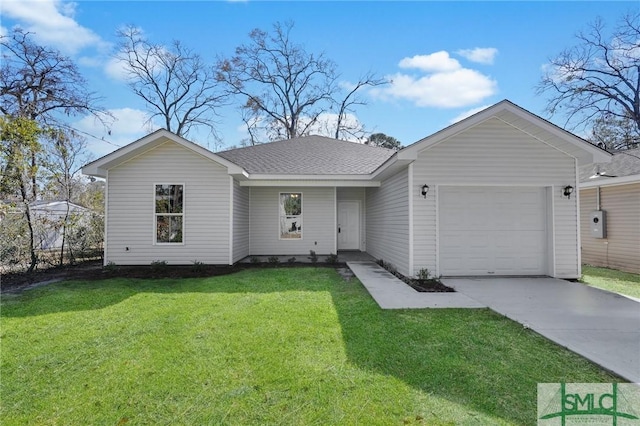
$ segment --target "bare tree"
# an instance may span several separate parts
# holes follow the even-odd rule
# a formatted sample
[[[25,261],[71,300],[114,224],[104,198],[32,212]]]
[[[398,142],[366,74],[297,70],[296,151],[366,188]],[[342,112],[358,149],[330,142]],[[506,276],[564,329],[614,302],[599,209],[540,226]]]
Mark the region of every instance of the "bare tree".
[[[49,133],[48,143],[45,149],[47,158],[44,164],[45,172],[48,183],[48,190],[52,198],[66,201],[66,209],[60,223],[56,224],[60,229],[62,237],[59,259],[59,264],[63,266],[68,233],[71,220],[71,212],[70,203],[75,200],[76,192],[80,192],[78,177],[82,164],[87,162],[88,158],[85,153],[86,141],[78,135],[68,132],[58,131]]]
[[[94,93],[87,90],[87,83],[72,60],[54,49],[35,44],[31,39],[29,33],[15,28],[10,35],[0,36],[0,45],[2,49],[2,63],[0,67],[0,112],[8,116],[29,118],[38,122],[42,127],[59,125],[65,116],[93,114],[99,117],[104,117],[104,110],[98,106],[100,99]]]
[[[605,31],[605,23],[600,19],[589,25],[587,31],[578,33],[576,45],[563,51],[551,61],[537,89],[538,94],[550,93],[546,110],[552,115],[560,113],[566,115],[566,125],[572,128],[587,127],[597,118],[631,120],[640,130],[640,46],[637,42],[640,38],[640,13],[624,15],[617,25],[608,35]]]
[[[359,78],[358,82],[351,86],[342,101],[338,103],[336,128],[335,129],[334,138],[339,139],[345,134],[359,139],[363,137],[364,133],[364,129],[360,126],[353,127],[344,119],[348,113],[354,113],[354,106],[362,106],[367,104],[365,100],[360,96],[358,96],[360,90],[367,86],[372,87],[384,85],[390,83],[386,80],[375,76],[371,71]]]
[[[0,66],[0,112],[7,117],[30,119],[36,121],[41,129],[67,127],[64,121],[68,116],[92,114],[104,123],[108,119],[108,115],[98,104],[100,100],[95,94],[87,90],[87,83],[72,60],[54,49],[35,44],[31,38],[31,34],[18,28],[13,30],[10,35],[0,36],[0,46],[2,50],[2,62]],[[36,174],[30,186],[34,200],[37,196]],[[36,151],[31,154],[31,167],[36,168]],[[38,144],[28,144],[33,147]],[[0,179],[4,179],[5,172]]]
[[[305,134],[313,126],[320,114],[328,110],[333,97],[338,88],[336,83],[338,76],[335,63],[326,58],[324,54],[315,55],[306,51],[303,46],[293,43],[290,37],[293,26],[292,21],[284,24],[276,23],[272,35],[260,29],[254,29],[249,36],[251,41],[236,48],[235,55],[228,59],[220,59],[217,66],[218,70],[217,76],[218,80],[225,83],[232,94],[239,96],[243,99],[242,109],[247,112],[243,115],[255,126],[262,126],[267,130],[271,139],[298,137]]]
[[[316,54],[307,52],[303,46],[292,41],[291,34],[294,26],[294,22],[276,22],[271,33],[256,28],[249,34],[250,42],[237,47],[232,58],[219,58],[217,66],[217,79],[226,84],[229,93],[242,98],[241,115],[249,134],[247,142],[253,145],[260,142],[261,137],[272,140],[297,137],[318,131],[337,138],[361,138],[364,134],[364,127],[356,120],[346,120],[356,106],[367,104],[358,94],[365,87],[386,84],[385,80],[378,78],[371,72],[364,75],[354,84],[339,84],[340,75],[334,62],[326,57],[324,53]]]
[[[610,116],[605,114],[594,119],[590,134],[586,138],[593,144],[611,151],[617,151],[631,149],[640,147],[640,131],[634,121],[627,118],[621,118]]]
[[[216,137],[215,126],[216,110],[224,104],[227,97],[219,88],[219,83],[216,79],[214,70],[196,53],[175,39],[170,46],[152,43],[145,38],[141,30],[131,25],[117,32],[121,43],[115,57],[123,63],[130,87],[135,94],[144,100],[152,114],[150,120],[158,116],[162,119],[164,128],[181,136],[187,136],[193,127],[203,126],[209,129],[212,135]]]

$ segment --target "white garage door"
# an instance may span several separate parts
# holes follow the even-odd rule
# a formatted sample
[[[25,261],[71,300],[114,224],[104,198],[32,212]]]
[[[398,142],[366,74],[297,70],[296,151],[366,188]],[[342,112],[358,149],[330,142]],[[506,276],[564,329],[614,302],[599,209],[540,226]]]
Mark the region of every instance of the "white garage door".
[[[440,273],[445,276],[502,275],[546,275],[547,242],[546,233],[546,197],[544,188],[528,187],[439,187],[439,218],[440,230],[439,237]]]

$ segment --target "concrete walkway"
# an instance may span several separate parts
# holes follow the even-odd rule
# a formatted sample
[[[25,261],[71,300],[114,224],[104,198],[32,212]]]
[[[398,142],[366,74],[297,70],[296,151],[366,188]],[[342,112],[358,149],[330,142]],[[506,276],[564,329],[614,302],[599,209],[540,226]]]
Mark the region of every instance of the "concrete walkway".
[[[640,303],[623,296],[574,282],[550,278],[477,278],[459,279],[443,279],[445,284],[499,313],[532,329],[551,340],[579,354],[621,377],[632,382],[640,383]]]
[[[346,263],[382,309],[427,308],[482,308],[487,306],[461,293],[435,293],[418,292],[372,261],[350,261]]]

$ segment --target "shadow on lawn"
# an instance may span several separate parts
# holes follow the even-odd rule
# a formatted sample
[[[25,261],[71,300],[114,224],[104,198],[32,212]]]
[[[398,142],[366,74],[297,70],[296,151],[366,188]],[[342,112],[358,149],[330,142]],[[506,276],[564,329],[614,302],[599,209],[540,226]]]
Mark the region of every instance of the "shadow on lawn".
[[[337,313],[347,356],[351,363],[361,369],[396,378],[419,390],[504,420],[520,424],[534,422],[535,417],[521,418],[523,412],[536,416],[536,382],[581,382],[588,371],[588,382],[599,376],[601,381],[610,382],[613,378],[583,363],[574,373],[565,374],[580,358],[556,347],[539,336],[488,310],[381,310],[357,281],[345,282],[329,267],[321,271],[309,268],[285,272],[243,271],[233,275],[208,279],[160,280],[136,280],[114,279],[105,281],[65,282],[25,293],[21,298],[2,307],[2,317],[23,317],[61,312],[101,309],[143,293],[236,293],[309,292],[321,291],[330,293]],[[532,365],[540,367],[532,372]]]

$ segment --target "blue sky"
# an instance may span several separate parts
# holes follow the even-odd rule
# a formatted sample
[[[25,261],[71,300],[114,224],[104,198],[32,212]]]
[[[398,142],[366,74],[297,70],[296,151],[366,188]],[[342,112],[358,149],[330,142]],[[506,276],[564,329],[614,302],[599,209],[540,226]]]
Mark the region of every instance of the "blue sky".
[[[544,116],[545,98],[535,95],[535,87],[549,58],[575,43],[574,35],[599,16],[612,26],[623,13],[640,8],[639,1],[617,2],[421,2],[345,1],[339,2],[193,1],[123,1],[3,0],[1,27],[3,34],[16,25],[33,32],[38,42],[58,48],[76,61],[93,90],[104,98],[102,104],[117,118],[110,136],[91,119],[72,118],[72,125],[96,137],[88,137],[89,149],[95,158],[142,136],[152,129],[142,125],[145,120],[145,104],[131,93],[119,75],[119,65],[112,60],[116,42],[115,31],[128,23],[141,28],[152,42],[165,43],[178,39],[213,63],[217,55],[230,56],[237,45],[247,42],[249,32],[254,28],[270,30],[274,21],[295,21],[293,39],[311,52],[323,52],[337,63],[344,82],[352,82],[368,70],[393,79],[393,84],[364,94],[370,104],[357,110],[357,119],[373,132],[382,132],[395,137],[407,145],[433,133],[472,112],[506,98],[535,113]],[[239,144],[244,135],[238,112],[231,107],[220,111],[219,128],[222,146],[198,133],[191,138],[213,150]],[[562,126],[562,117],[552,117],[552,121]]]

